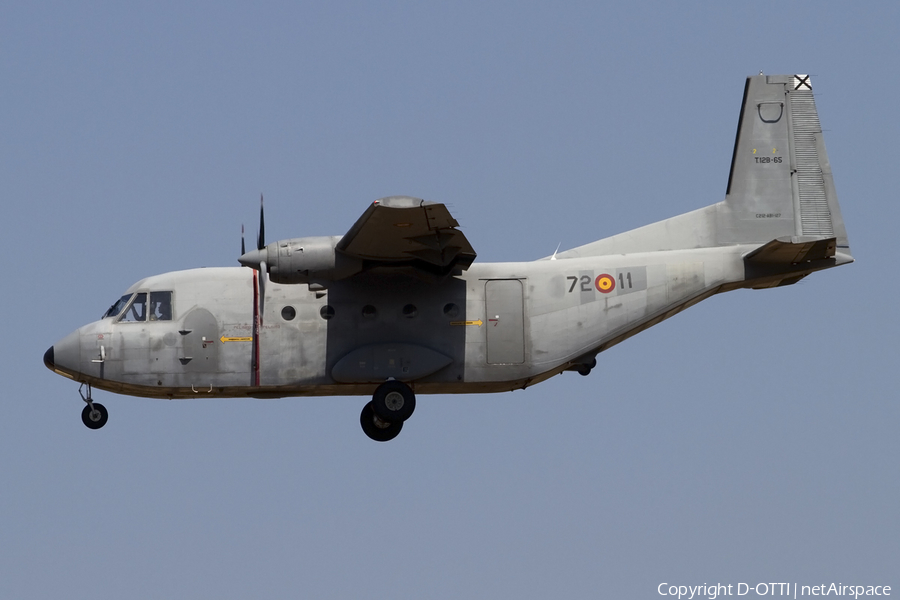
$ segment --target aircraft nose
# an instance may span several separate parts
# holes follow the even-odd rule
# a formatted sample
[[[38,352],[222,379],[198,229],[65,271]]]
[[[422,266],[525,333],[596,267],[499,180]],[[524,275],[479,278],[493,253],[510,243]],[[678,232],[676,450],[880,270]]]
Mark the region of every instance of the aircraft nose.
[[[80,336],[79,330],[68,335],[48,349],[44,355],[44,364],[50,369],[57,373],[65,375],[71,375],[80,372],[81,349]]]
[[[52,345],[45,353],[43,359],[45,365],[49,370],[54,370],[55,366],[54,361],[54,348]]]

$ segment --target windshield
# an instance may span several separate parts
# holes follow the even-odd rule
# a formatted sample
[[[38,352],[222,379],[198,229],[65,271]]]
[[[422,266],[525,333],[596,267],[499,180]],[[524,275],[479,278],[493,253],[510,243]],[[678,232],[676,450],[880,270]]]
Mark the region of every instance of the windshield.
[[[125,294],[109,308],[102,318],[116,317],[125,307],[132,296],[132,294]]]
[[[119,321],[120,323],[133,322],[143,322],[147,320],[147,312],[146,308],[147,300],[147,294],[142,292],[137,294],[134,300],[128,309]]]

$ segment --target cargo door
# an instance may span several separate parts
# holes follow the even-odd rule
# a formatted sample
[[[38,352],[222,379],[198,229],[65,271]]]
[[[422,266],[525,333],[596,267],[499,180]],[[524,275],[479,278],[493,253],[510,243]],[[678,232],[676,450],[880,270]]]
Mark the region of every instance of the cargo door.
[[[518,280],[488,280],[486,284],[485,291],[486,313],[486,359],[488,364],[520,364],[524,362],[525,352],[524,344],[523,289],[522,282]]]

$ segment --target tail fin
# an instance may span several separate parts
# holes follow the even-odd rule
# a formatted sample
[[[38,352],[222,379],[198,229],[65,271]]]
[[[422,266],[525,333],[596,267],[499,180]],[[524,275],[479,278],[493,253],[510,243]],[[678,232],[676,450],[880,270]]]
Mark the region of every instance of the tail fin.
[[[848,241],[836,194],[815,104],[809,75],[777,76],[760,75],[747,78],[724,205],[719,206],[717,245],[727,245],[739,243],[765,243],[776,238],[836,238],[838,247],[848,247]]]
[[[557,258],[725,246],[740,244],[764,244],[777,239],[790,245],[835,239],[837,251],[851,261],[847,236],[839,206],[808,75],[758,76],[747,77],[742,103],[725,201],[558,254]]]

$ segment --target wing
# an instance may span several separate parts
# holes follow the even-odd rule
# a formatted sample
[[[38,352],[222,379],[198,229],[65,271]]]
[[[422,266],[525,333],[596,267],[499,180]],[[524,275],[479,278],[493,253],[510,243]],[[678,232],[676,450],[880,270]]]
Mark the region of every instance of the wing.
[[[402,196],[393,196],[375,201],[357,221],[335,247],[336,251],[363,260],[367,268],[382,266],[410,266],[434,274],[446,275],[456,270],[466,270],[476,258],[476,253],[462,232],[457,229],[458,223],[443,204]]]

